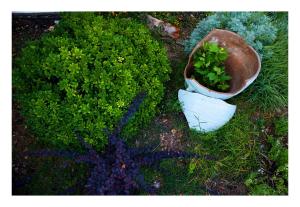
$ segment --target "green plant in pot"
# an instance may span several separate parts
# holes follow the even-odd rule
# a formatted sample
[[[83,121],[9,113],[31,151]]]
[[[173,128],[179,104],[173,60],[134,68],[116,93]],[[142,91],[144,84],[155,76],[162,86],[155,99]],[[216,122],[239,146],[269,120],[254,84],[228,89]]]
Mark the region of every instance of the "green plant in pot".
[[[230,87],[229,81],[231,78],[226,72],[224,63],[228,57],[228,53],[226,49],[218,46],[218,44],[213,42],[204,42],[202,47],[197,50],[194,56],[193,60],[194,72],[193,77],[200,83],[209,88],[213,90],[224,92],[228,91]]]

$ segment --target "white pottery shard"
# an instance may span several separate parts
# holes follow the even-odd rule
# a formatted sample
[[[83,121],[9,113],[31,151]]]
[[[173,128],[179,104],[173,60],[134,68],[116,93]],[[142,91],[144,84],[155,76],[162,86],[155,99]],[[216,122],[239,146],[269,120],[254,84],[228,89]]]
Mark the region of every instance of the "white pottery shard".
[[[222,100],[208,97],[199,93],[195,93],[180,89],[178,93],[178,98],[181,104],[183,112],[188,122],[189,127],[198,131],[204,132],[208,132],[213,131],[218,129],[227,123],[233,116],[236,110],[236,105],[229,104]]]

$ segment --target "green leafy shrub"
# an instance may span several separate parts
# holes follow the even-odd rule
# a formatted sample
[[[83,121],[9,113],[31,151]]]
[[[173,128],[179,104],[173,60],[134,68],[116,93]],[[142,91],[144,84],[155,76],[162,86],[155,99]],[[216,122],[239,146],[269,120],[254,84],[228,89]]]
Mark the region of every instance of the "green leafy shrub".
[[[216,28],[221,29],[226,29],[237,33],[244,38],[247,43],[256,49],[256,50],[262,57],[263,53],[263,47],[271,44],[275,40],[276,36],[277,29],[273,25],[270,18],[262,12],[217,12],[199,21],[197,25],[191,34],[190,38],[185,41],[185,52],[190,53],[197,43],[202,39],[212,30]]]
[[[225,70],[224,61],[228,58],[228,54],[227,50],[223,48],[218,46],[217,43],[209,42],[204,42],[203,46],[197,50],[193,58],[194,64],[194,74],[197,80],[205,85],[211,89],[222,91],[226,91],[230,86],[228,81],[232,78],[226,74]]]
[[[261,175],[260,173],[256,172],[251,173],[248,177],[245,182],[246,186],[250,189],[250,194],[255,195],[284,195],[288,194],[288,149],[283,146],[279,139],[271,136],[269,136],[267,141],[270,147],[267,154],[268,158],[274,163],[273,165],[275,169],[270,173]]]
[[[288,195],[288,150],[285,144],[285,138],[288,134],[288,120],[286,116],[282,116],[273,120],[274,125],[274,134],[266,136],[266,147],[262,148],[262,159],[266,161],[262,162],[260,169],[257,171],[250,173],[245,182],[245,183],[248,188],[251,195]]]
[[[288,132],[288,118],[284,116],[285,117],[281,117],[275,120],[275,135],[278,136],[287,136]]]
[[[79,147],[73,133],[76,128],[84,137],[86,141],[97,149],[102,150],[107,141],[106,131],[109,131],[116,127],[117,122],[122,116],[135,96],[142,91],[146,93],[147,97],[138,111],[123,131],[124,135],[129,135],[136,132],[138,128],[147,123],[153,116],[156,111],[157,104],[161,101],[164,90],[163,84],[169,77],[170,68],[165,49],[151,37],[150,33],[145,26],[128,18],[106,18],[90,13],[68,13],[62,15],[62,19],[53,31],[45,35],[39,40],[31,42],[23,49],[22,54],[16,61],[13,76],[13,85],[16,92],[15,96],[22,105],[22,113],[26,118],[28,126],[41,141],[63,147]]]

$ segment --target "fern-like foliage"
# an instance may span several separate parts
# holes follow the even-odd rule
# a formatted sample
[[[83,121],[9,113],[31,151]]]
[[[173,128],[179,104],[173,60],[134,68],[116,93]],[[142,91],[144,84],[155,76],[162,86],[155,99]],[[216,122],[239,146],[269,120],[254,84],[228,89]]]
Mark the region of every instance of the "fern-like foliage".
[[[277,29],[272,23],[271,18],[262,12],[217,12],[212,15],[207,17],[204,19],[199,21],[197,25],[191,34],[190,38],[184,42],[186,53],[190,53],[197,43],[208,34],[211,30],[216,29],[226,29],[237,33],[244,38],[246,42],[250,45],[259,53],[262,58],[263,54],[263,47],[272,43],[276,38]]]

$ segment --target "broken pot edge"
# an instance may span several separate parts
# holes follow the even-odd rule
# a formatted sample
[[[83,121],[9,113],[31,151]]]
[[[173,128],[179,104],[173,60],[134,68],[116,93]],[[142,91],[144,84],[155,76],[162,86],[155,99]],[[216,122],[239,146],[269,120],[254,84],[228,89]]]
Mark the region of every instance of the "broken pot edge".
[[[244,41],[244,39],[237,34],[228,30],[214,29],[205,37],[197,44],[189,56],[188,62],[184,70],[184,76],[188,91],[192,91],[203,94],[207,96],[224,100],[228,99],[242,92],[256,79],[259,74],[261,70],[261,61],[259,56],[257,52],[250,46]],[[201,84],[196,80],[190,77],[192,73],[193,69],[192,63],[193,55],[197,50],[199,48],[203,45],[204,42],[209,41],[218,41],[218,37],[222,38],[222,42],[217,42],[219,45],[228,49],[226,45],[223,35],[228,37],[228,39],[236,45],[241,45],[238,52],[243,52],[246,50],[251,53],[249,59],[255,59],[256,62],[252,64],[254,65],[254,69],[246,72],[247,68],[242,71],[246,66],[242,64],[240,71],[240,76],[239,74],[234,77],[239,83],[234,85],[239,85],[235,89],[228,92],[223,92],[212,90]],[[230,51],[233,48],[229,48],[229,56],[233,56]],[[239,70],[232,69],[233,72]],[[249,60],[244,61],[249,63]],[[233,67],[237,68],[236,66]],[[232,88],[232,82],[231,85]]]

